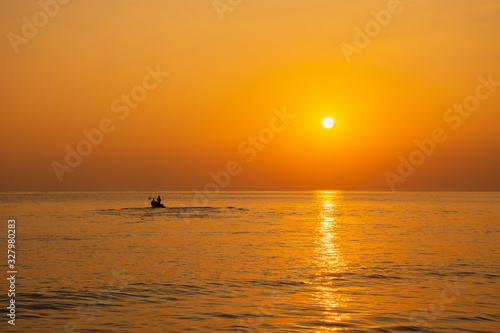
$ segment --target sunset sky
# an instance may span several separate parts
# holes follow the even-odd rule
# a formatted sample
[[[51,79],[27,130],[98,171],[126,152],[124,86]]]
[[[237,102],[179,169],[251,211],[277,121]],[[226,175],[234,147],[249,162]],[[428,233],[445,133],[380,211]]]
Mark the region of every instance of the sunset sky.
[[[224,190],[500,190],[500,2],[496,0],[383,0],[336,1],[328,0],[267,0],[215,1],[157,0],[74,0],[62,5],[54,0],[31,1],[1,1],[0,6],[1,61],[0,130],[0,190],[201,190],[212,181],[210,174],[225,170],[230,161],[237,161],[241,172],[232,176]],[[83,132],[99,128],[103,123],[108,132],[95,136],[96,144],[90,144],[91,151],[72,167],[67,164],[67,149],[88,148]],[[440,141],[424,154],[415,141],[430,143],[436,129],[441,129]],[[321,123],[328,115],[336,121],[332,129],[325,129]],[[399,164],[412,159],[417,165],[409,172]],[[463,104],[472,111],[454,112],[454,105]]]

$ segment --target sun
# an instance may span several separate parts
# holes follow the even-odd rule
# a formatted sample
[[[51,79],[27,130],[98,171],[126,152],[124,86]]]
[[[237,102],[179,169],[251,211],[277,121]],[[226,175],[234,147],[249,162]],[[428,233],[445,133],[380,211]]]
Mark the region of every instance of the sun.
[[[323,119],[323,126],[328,129],[333,127],[334,125],[334,121],[331,117],[327,117]]]

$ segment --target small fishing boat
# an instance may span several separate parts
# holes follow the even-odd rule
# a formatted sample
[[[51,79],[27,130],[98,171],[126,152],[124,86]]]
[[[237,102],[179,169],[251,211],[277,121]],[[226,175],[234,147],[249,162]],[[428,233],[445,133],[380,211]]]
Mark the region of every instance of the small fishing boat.
[[[151,206],[154,208],[167,208],[162,204],[161,203],[161,197],[159,196],[157,197],[159,198],[149,197],[150,203],[151,201]]]

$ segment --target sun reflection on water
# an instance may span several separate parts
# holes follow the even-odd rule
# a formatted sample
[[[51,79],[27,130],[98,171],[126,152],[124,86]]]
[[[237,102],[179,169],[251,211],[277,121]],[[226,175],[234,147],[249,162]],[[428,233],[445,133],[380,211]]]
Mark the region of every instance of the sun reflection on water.
[[[340,243],[341,239],[339,233],[341,226],[339,220],[340,198],[342,193],[335,191],[321,191],[316,193],[319,211],[315,237],[316,253],[315,262],[317,269],[314,280],[310,282],[315,286],[316,290],[314,297],[323,307],[326,318],[324,320],[328,327],[323,327],[316,333],[330,332],[344,329],[341,324],[351,317],[344,312],[348,301],[345,296],[341,295],[338,291],[340,287],[337,281],[343,278],[343,273],[347,268],[347,263],[343,256]]]

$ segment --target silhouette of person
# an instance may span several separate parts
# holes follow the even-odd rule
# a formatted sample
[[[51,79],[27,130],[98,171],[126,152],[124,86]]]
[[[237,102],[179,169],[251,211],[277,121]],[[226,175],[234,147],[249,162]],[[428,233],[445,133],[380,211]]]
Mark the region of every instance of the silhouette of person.
[[[161,204],[161,199],[160,194],[157,198],[158,205],[159,204]]]

